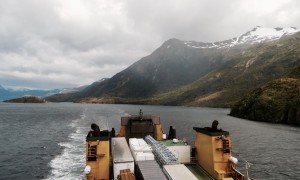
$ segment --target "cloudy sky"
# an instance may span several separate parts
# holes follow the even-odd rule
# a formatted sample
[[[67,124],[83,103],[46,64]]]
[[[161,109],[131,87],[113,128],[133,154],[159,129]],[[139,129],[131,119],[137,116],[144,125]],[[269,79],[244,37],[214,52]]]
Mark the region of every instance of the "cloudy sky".
[[[285,27],[294,26],[300,28],[300,0],[294,0],[0,0],[0,85],[7,87],[25,87],[47,89],[70,87],[88,84],[106,77],[111,77],[141,58],[149,54],[161,45],[165,41],[171,38],[177,38],[183,40],[191,40],[205,42],[224,40],[238,36],[250,30],[259,25],[265,27]]]

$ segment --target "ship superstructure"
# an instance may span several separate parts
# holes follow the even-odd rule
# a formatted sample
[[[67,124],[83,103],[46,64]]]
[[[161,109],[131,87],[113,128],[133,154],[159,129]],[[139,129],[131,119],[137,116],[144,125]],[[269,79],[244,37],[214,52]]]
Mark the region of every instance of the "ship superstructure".
[[[186,139],[176,139],[176,129],[170,125],[169,133],[165,134],[158,116],[144,115],[141,110],[139,115],[122,117],[119,133],[115,135],[114,127],[111,131],[106,130],[101,132],[97,125],[92,125],[93,131],[90,131],[86,139],[86,165],[83,178],[89,180],[102,180],[106,179],[123,180],[148,180],[152,179],[161,180],[165,179],[180,180],[184,179],[188,180],[199,179],[234,180],[243,180],[247,179],[240,172],[235,169],[237,159],[232,156],[232,144],[229,132],[221,130],[217,128],[218,122],[214,121],[211,127],[202,128],[194,127],[196,134],[194,145],[192,146],[188,144]]]

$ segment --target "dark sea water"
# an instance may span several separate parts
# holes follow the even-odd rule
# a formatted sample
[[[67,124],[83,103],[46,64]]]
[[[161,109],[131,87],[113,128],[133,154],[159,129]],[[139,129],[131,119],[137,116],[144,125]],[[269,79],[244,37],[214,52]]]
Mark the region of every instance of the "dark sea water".
[[[118,132],[120,121],[120,117],[125,115],[138,113],[139,109],[143,109],[144,114],[155,114],[160,116],[165,132],[167,132],[170,125],[176,126],[177,132],[177,136],[181,138],[188,138],[190,143],[193,143],[195,134],[191,127],[198,126],[198,127],[209,126],[214,119],[219,120],[219,128],[230,131],[233,142],[233,155],[239,159],[239,166],[243,167],[243,161],[247,160],[252,164],[250,168],[250,176],[255,179],[259,179],[263,180],[268,179],[300,179],[300,128],[291,126],[250,121],[227,116],[229,109],[196,108],[161,106],[119,105],[77,104],[68,103],[30,104],[14,104],[0,103],[0,179],[27,179],[31,180],[38,179],[57,179],[66,180],[81,179],[81,171],[85,165],[85,137],[90,128],[90,124],[94,122],[98,124],[102,130],[114,127]]]

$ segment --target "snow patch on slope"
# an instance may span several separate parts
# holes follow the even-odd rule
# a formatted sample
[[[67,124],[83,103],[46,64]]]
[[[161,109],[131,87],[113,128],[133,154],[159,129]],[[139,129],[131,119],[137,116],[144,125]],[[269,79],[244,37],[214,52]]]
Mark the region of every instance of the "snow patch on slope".
[[[256,27],[250,31],[244,34],[239,37],[236,37],[229,40],[216,42],[212,43],[206,43],[190,41],[185,41],[184,44],[191,48],[197,48],[201,49],[214,48],[220,49],[221,48],[228,48],[233,47],[238,45],[249,44],[253,44],[262,42],[275,40],[279,39],[283,36],[287,35],[291,35],[295,33],[300,31],[300,30],[294,27],[282,28],[267,28],[258,26]]]

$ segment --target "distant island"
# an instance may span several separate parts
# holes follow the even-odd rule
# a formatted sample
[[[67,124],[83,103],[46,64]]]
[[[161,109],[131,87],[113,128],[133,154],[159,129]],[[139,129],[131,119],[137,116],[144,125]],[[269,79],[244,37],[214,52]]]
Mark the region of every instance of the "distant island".
[[[18,98],[4,101],[4,102],[15,103],[46,103],[46,100],[42,98],[34,96],[25,96],[27,97]]]

